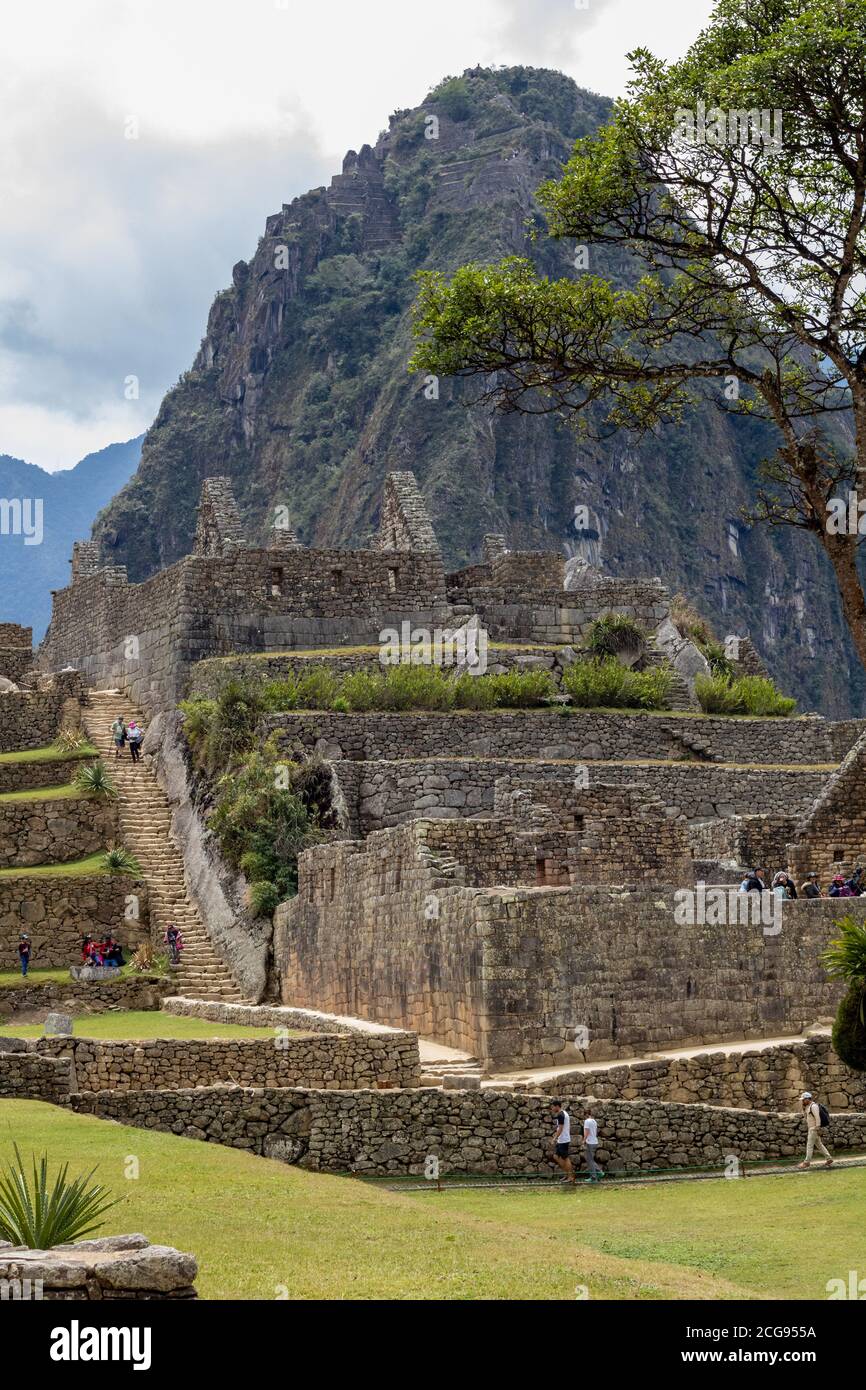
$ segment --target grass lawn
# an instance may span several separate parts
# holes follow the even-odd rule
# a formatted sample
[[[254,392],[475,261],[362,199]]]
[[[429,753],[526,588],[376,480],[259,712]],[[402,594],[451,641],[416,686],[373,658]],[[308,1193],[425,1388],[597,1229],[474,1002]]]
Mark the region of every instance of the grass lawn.
[[[64,749],[55,744],[35,749],[0,753],[0,763],[19,763],[36,762],[40,763],[61,760],[99,757],[98,750],[92,745],[86,742],[82,747],[71,752]]]
[[[34,1101],[0,1101],[0,1159],[10,1158],[16,1141],[25,1156],[47,1150],[53,1175],[57,1162],[69,1160],[71,1176],[98,1165],[98,1176],[122,1201],[106,1218],[103,1234],[137,1231],[195,1254],[199,1262],[198,1292],[208,1299],[275,1299],[281,1285],[292,1299],[508,1300],[575,1300],[577,1285],[587,1285],[591,1299],[633,1299],[826,1298],[825,1282],[864,1265],[863,1170],[617,1189],[593,1188],[396,1193],[348,1178],[309,1173],[221,1146],[113,1124]],[[129,1155],[139,1159],[138,1180],[123,1177]]]
[[[0,803],[11,802],[28,802],[67,799],[83,799],[88,795],[70,783],[64,785],[0,793]]]
[[[35,986],[52,983],[72,984],[69,974],[68,968],[47,968],[39,969],[31,968],[26,978],[21,975],[20,970],[0,970],[0,988],[15,988]]]
[[[104,851],[99,851],[85,858],[67,863],[43,865],[22,868],[16,867],[0,869],[0,878],[27,877],[49,877],[53,876],[74,877],[110,873],[103,865]]]
[[[272,1027],[251,1027],[171,1014],[154,1010],[112,1012],[75,1016],[73,1020],[74,1036],[107,1039],[186,1038],[221,1038],[225,1037],[274,1038],[276,1030]],[[41,1024],[22,1025],[11,1022],[0,1026],[0,1036],[41,1037],[44,1031]],[[289,1036],[303,1036],[302,1032],[293,1032]]]

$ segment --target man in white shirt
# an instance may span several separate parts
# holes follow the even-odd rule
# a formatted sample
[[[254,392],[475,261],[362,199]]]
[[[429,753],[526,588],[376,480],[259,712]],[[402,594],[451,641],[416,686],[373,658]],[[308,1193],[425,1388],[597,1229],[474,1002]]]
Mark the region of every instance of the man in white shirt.
[[[560,1101],[555,1100],[550,1103],[554,1121],[556,1127],[553,1141],[554,1147],[554,1161],[562,1169],[564,1176],[561,1181],[565,1183],[575,1184],[576,1179],[570,1156],[570,1114],[564,1110]]]
[[[585,1182],[597,1182],[605,1175],[596,1162],[596,1155],[598,1144],[597,1122],[593,1116],[591,1109],[587,1108],[583,1125],[583,1135],[589,1175]]]
[[[811,1093],[807,1091],[801,1096],[801,1105],[807,1124],[807,1144],[805,1161],[800,1164],[800,1168],[810,1168],[812,1156],[815,1146],[825,1157],[825,1167],[833,1166],[833,1158],[824,1144],[820,1136],[821,1118],[819,1106],[814,1100]]]

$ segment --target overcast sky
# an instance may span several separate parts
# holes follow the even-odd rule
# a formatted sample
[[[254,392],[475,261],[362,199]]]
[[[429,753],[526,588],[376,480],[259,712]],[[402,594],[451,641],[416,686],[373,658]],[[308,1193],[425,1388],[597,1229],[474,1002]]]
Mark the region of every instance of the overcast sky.
[[[620,94],[628,77],[627,49],[644,44],[667,58],[681,53],[708,18],[711,0],[561,0],[120,0],[34,0],[4,8],[0,89],[0,450],[52,469],[70,466],[86,453],[139,433],[151,423],[164,392],[192,362],[214,294],[228,283],[233,262],[252,254],[268,213],[338,171],[344,151],[375,140],[393,109],[418,105],[438,80],[475,64],[518,63],[556,67],[598,93]],[[125,381],[139,380],[139,399],[125,399]]]

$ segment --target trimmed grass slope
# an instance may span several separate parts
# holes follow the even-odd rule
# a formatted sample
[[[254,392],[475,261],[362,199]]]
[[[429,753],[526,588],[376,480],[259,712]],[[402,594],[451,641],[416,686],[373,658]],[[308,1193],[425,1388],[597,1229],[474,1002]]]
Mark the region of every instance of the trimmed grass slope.
[[[633,1300],[762,1298],[825,1299],[825,1282],[863,1264],[863,1170],[639,1188],[507,1191],[393,1192],[348,1178],[313,1174],[239,1151],[82,1117],[36,1101],[0,1102],[0,1159],[10,1158],[16,1139],[24,1154],[46,1149],[53,1163],[68,1160],[73,1173],[99,1165],[98,1177],[123,1199],[103,1232],[135,1231],[195,1253],[200,1263],[199,1292],[204,1298],[368,1300],[575,1300],[577,1285],[587,1285],[591,1299]],[[129,1154],[139,1159],[139,1179],[123,1178]]]

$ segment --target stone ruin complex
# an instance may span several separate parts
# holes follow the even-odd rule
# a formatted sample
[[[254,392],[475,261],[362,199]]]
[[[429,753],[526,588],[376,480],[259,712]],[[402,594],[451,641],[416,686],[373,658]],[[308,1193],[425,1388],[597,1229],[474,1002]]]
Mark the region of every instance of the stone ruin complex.
[[[750,1158],[795,1151],[793,1122],[772,1113],[807,1082],[831,1096],[852,1146],[866,1137],[864,1084],[833,1056],[825,1030],[841,994],[819,963],[841,912],[835,901],[782,903],[771,927],[744,914],[685,921],[677,907],[684,891],[736,890],[745,869],[757,863],[828,877],[866,860],[866,720],[698,718],[693,681],[707,663],[671,618],[671,598],[658,580],[617,579],[567,566],[558,552],[511,552],[502,536],[485,535],[477,562],[449,574],[414,476],[400,471],[386,479],[378,532],[365,550],[307,549],[287,523],[277,525],[267,547],[249,546],[226,477],[204,482],[193,554],[141,584],[129,584],[123,568],[102,565],[91,541],[75,544],[70,586],[56,594],[49,632],[32,662],[28,631],[0,624],[0,752],[45,745],[62,725],[123,700],[147,714],[149,774],[158,781],[189,897],[202,922],[202,952],[217,957],[226,987],[210,993],[205,965],[190,983],[202,1001],[163,1001],[184,1011],[245,1010],[244,1021],[301,1017],[331,1040],[293,1049],[278,1065],[251,1042],[227,1051],[167,1043],[158,1058],[90,1044],[31,1047],[0,1067],[0,1094],[39,1093],[105,1116],[250,1146],[247,1109],[265,1115],[252,1147],[309,1166],[393,1172],[415,1167],[436,1144],[456,1170],[529,1171],[543,1161],[543,1103],[533,1070],[558,1068],[556,1090],[597,1097],[613,1166],[651,1166],[658,1155],[646,1138],[646,1117],[667,1126],[683,1164],[713,1158],[737,1135]],[[490,672],[542,669],[554,678],[579,659],[592,622],[613,612],[633,618],[647,636],[639,665],[673,665],[672,709],[649,713],[566,709],[388,713],[293,712],[266,716],[262,733],[274,736],[288,759],[323,759],[330,771],[335,830],[300,856],[298,895],[279,906],[272,924],[238,914],[224,889],[172,735],[179,698],[214,693],[230,676],[274,676],[319,663],[343,672],[376,665],[383,630],[454,630],[469,622],[488,634]],[[22,890],[0,885],[0,941],[7,955],[22,915]],[[0,815],[7,862],[24,863],[32,824]],[[159,928],[164,889],[144,866],[142,930]],[[73,935],[88,913],[118,910],[107,889],[62,918]],[[418,1037],[457,1053],[454,1063],[419,1061]],[[335,1141],[323,1093],[338,1088],[343,1138]],[[754,648],[742,641],[740,671],[761,670]],[[17,785],[15,764],[0,765],[0,789]],[[468,1139],[449,1140],[458,1106]],[[63,950],[60,926],[46,934],[46,949]],[[851,899],[843,911],[866,917],[863,901]],[[157,1078],[174,1077],[171,1101]]]

